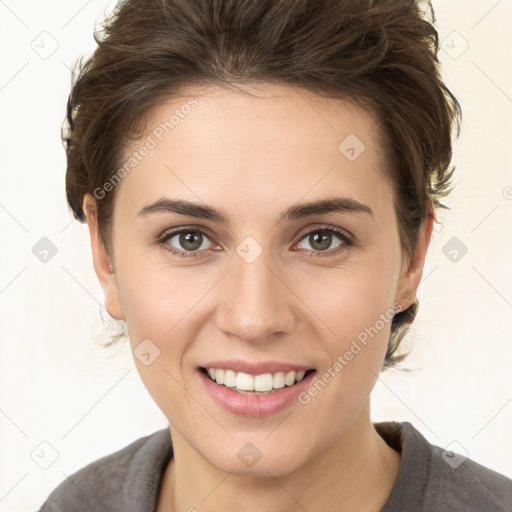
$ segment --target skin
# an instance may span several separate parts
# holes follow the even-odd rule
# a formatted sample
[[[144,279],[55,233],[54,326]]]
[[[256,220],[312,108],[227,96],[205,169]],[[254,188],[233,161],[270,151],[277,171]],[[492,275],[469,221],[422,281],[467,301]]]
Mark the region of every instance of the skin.
[[[146,338],[160,349],[160,355],[147,367],[135,358],[137,368],[151,396],[168,418],[175,454],[165,473],[159,497],[158,511],[278,510],[284,512],[338,510],[379,512],[389,497],[399,471],[400,455],[384,442],[371,423],[369,397],[383,363],[390,332],[391,321],[306,406],[297,402],[272,416],[257,418],[241,417],[219,407],[204,390],[197,377],[197,366],[213,359],[278,360],[309,365],[321,376],[358,336],[396,303],[407,310],[416,296],[432,231],[432,214],[422,226],[413,259],[409,262],[400,244],[391,188],[377,126],[370,115],[347,101],[325,98],[283,85],[270,85],[251,94],[215,87],[208,90],[188,89],[187,94],[155,108],[147,134],[193,96],[199,104],[118,184],[109,251],[98,233],[94,198],[88,194],[83,201],[91,236],[94,267],[104,291],[106,306],[112,317],[126,320],[133,350]],[[371,207],[373,215],[352,212],[320,214],[279,224],[278,215],[290,206],[334,195],[351,197]],[[166,212],[140,216],[137,211],[163,196],[204,203],[224,211],[232,219],[229,226]],[[185,226],[207,230],[197,258],[173,256],[165,246],[187,252],[177,236],[161,244],[155,242],[164,230]],[[352,234],[355,242],[334,253],[344,242],[333,234],[323,253],[311,236],[302,236],[307,229],[331,227],[343,229]],[[350,133],[365,143],[366,150],[352,163],[337,148]],[[235,250],[247,236],[253,237],[264,251],[253,263],[247,263]],[[242,464],[236,454],[249,441],[263,454],[250,469]]]

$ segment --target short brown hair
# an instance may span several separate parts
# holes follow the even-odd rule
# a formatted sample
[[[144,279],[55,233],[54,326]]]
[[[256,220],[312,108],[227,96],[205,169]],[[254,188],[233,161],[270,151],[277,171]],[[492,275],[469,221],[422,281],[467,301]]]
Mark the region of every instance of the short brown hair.
[[[429,214],[429,207],[447,208],[441,201],[450,190],[452,175],[452,130],[460,127],[460,105],[441,78],[438,56],[439,42],[431,3],[412,0],[122,0],[94,37],[99,47],[85,63],[81,59],[67,106],[67,122],[63,135],[67,151],[66,189],[68,202],[76,219],[86,221],[82,206],[84,195],[105,184],[119,167],[127,144],[140,136],[148,113],[162,101],[176,95],[188,86],[230,85],[246,83],[281,83],[337,98],[348,98],[372,113],[381,128],[387,154],[402,249],[411,258],[421,224]],[[395,353],[417,312],[418,299],[407,310],[395,314],[383,369],[396,365],[405,356]],[[103,239],[108,249],[115,189],[98,202],[98,222]]]

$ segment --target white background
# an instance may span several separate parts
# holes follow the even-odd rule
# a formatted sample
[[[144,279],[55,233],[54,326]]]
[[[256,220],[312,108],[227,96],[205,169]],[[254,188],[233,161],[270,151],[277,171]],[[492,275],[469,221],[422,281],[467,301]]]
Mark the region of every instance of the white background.
[[[72,219],[64,198],[65,155],[59,138],[70,86],[70,67],[80,55],[94,49],[93,27],[114,4],[102,0],[74,1],[0,0],[0,511],[35,511],[60,481],[88,463],[168,424],[140,381],[127,344],[107,349],[100,345],[106,340],[100,312],[103,295],[93,271],[87,228]],[[512,235],[512,172],[510,155],[512,127],[511,0],[434,0],[441,39],[445,40],[441,54],[446,80],[462,104],[464,116],[462,135],[456,145],[457,187],[450,200],[451,210],[444,218],[444,227],[435,234],[420,291],[420,313],[407,341],[413,351],[406,364],[415,371],[383,373],[373,393],[373,420],[410,420],[432,443],[445,447],[454,440],[475,460],[512,478],[512,380],[510,370],[512,359]],[[31,251],[42,237],[49,237],[59,252],[44,264]],[[455,236],[468,247],[468,253],[454,264],[441,250]],[[53,450],[58,451],[58,459],[46,470],[35,462],[50,464]],[[43,53],[59,46],[49,58],[41,58],[34,49]]]

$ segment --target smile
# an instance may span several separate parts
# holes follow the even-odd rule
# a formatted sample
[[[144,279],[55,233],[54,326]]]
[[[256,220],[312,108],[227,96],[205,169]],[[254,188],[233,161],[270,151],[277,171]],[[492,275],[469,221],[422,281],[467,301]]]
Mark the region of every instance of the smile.
[[[292,406],[303,407],[297,397],[309,386],[317,370],[312,369],[304,370],[280,370],[272,372],[252,374],[221,368],[199,367],[197,374],[204,390],[213,402],[229,413],[254,418],[263,417],[272,415]]]
[[[274,373],[265,373],[256,375],[252,375],[244,372],[237,372],[228,369],[210,368],[201,368],[209,377],[209,378],[218,384],[243,394],[267,394],[278,389],[291,386],[303,380],[306,375],[315,370],[287,371],[278,371]]]

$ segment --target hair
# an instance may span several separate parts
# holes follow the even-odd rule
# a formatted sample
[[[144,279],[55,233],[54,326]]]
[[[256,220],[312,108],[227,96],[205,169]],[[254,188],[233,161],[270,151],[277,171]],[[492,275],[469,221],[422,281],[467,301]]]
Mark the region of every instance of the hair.
[[[439,58],[439,40],[432,3],[405,0],[122,0],[102,24],[103,30],[93,33],[98,48],[86,60],[80,59],[74,72],[72,89],[67,104],[67,118],[62,135],[67,155],[66,192],[69,205],[76,219],[85,223],[86,217],[82,208],[84,195],[104,185],[120,167],[129,142],[139,138],[151,111],[165,100],[180,95],[189,86],[235,86],[241,84],[283,84],[308,90],[320,95],[353,101],[372,114],[380,129],[389,167],[388,173],[394,192],[394,202],[402,250],[408,259],[412,258],[422,223],[430,216],[436,217],[436,208],[448,208],[442,201],[452,189],[452,131],[460,132],[461,107],[442,79]],[[398,354],[397,350],[417,313],[419,304],[416,298],[410,307],[394,315],[383,370],[395,366],[408,354]],[[97,203],[97,216],[100,233],[108,251],[115,194],[115,188]]]

